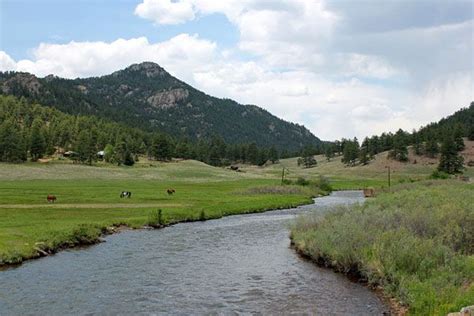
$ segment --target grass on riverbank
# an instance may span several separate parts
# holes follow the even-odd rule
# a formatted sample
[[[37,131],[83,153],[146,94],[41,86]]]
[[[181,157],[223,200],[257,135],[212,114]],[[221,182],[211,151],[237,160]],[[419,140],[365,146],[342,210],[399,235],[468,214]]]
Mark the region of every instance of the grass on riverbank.
[[[162,209],[162,218],[165,224],[186,221],[216,218],[227,215],[294,206],[311,202],[311,196],[321,193],[316,187],[286,186],[282,191],[278,179],[249,173],[239,173],[221,168],[216,168],[194,161],[184,161],[177,163],[144,163],[133,168],[121,167],[93,167],[58,164],[28,164],[18,165],[0,164],[0,264],[20,262],[25,259],[36,257],[46,252],[81,244],[95,243],[108,226],[121,225],[140,227],[149,223],[150,217],[155,210]],[[121,199],[119,195],[124,189],[132,192],[132,199]],[[58,200],[53,204],[48,204],[45,197],[49,194],[54,194]],[[166,193],[167,188],[174,188],[177,192],[171,196]]]
[[[323,264],[345,273],[357,272],[371,284],[380,284],[386,292],[408,306],[411,315],[444,315],[449,312],[458,310],[463,306],[472,305],[474,298],[474,185],[453,181],[426,181],[421,183],[397,185],[391,193],[385,193],[361,206],[339,209],[322,217],[311,215],[300,218],[292,228],[292,239],[296,248],[304,254]]]

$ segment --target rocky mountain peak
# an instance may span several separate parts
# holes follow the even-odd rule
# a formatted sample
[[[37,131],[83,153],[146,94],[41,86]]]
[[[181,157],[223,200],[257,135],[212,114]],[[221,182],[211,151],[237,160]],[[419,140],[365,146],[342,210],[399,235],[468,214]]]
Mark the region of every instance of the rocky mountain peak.
[[[141,63],[133,64],[122,71],[128,72],[127,71],[141,72],[143,73],[148,77],[158,77],[163,76],[168,74],[164,69],[157,64],[153,62],[143,62]]]

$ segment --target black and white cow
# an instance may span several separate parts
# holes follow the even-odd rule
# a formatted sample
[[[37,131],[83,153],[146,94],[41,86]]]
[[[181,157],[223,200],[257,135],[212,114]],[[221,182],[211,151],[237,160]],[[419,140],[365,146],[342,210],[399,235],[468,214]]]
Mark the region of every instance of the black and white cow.
[[[129,191],[122,191],[120,195],[120,198],[131,198],[132,193]]]

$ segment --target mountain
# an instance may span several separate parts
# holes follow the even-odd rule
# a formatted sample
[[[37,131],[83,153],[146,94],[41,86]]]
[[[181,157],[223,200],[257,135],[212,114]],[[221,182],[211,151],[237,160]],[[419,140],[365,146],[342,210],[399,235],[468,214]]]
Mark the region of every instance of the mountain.
[[[243,105],[229,99],[222,99],[210,96],[175,78],[157,64],[149,62],[143,62],[105,76],[70,80],[50,75],[41,79],[29,73],[8,72],[0,73],[0,94],[24,97],[31,101],[56,108],[66,113],[75,114],[91,115],[126,124],[131,127],[137,127],[147,131],[159,130],[177,137],[187,137],[193,140],[205,139],[217,135],[221,136],[227,143],[249,143],[254,142],[261,146],[269,146],[274,145],[281,150],[297,151],[306,145],[320,146],[322,142],[303,126],[285,121],[254,105]]]

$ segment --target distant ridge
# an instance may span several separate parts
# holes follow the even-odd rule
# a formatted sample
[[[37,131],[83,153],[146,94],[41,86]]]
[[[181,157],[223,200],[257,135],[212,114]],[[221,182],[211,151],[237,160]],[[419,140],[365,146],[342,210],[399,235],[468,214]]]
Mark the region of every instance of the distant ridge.
[[[303,126],[285,121],[254,105],[243,105],[229,99],[221,99],[207,95],[174,77],[157,64],[150,62],[142,62],[105,76],[70,80],[51,75],[43,78],[39,78],[29,73],[9,72],[0,73],[0,94],[24,97],[32,101],[56,108],[66,113],[92,115],[123,123],[146,130],[159,130],[177,137],[185,137],[196,140],[220,135],[228,143],[255,143],[261,146],[275,145],[279,150],[297,151],[307,145],[320,146],[322,142]]]

